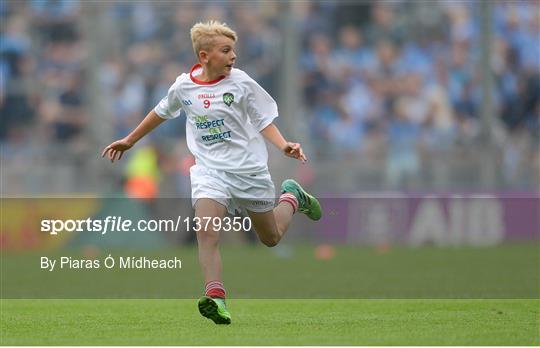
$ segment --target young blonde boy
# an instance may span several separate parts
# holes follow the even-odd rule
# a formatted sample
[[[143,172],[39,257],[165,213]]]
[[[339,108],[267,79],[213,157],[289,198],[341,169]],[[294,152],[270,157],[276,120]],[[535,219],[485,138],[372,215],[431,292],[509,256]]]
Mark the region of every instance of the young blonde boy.
[[[260,240],[269,247],[277,245],[287,230],[294,213],[300,211],[313,220],[320,219],[322,212],[318,201],[293,180],[289,179],[282,182],[282,192],[277,207],[274,202],[275,192],[267,164],[268,156],[264,138],[283,151],[284,155],[305,162],[306,157],[299,143],[287,142],[272,121],[278,116],[277,104],[269,94],[244,72],[233,67],[236,60],[235,47],[237,34],[225,24],[214,21],[195,24],[190,31],[193,47],[199,63],[193,66],[189,74],[180,75],[162,100],[128,136],[109,145],[103,151],[102,156],[107,155],[112,162],[121,159],[122,155],[144,136],[167,119],[178,117],[182,108],[186,114],[186,135],[188,146],[197,161],[191,169],[192,199],[196,217],[223,219],[228,211],[232,213],[239,206],[245,208]],[[198,303],[200,313],[218,324],[230,324],[231,318],[225,304],[225,291],[222,281],[222,265],[218,244],[220,231],[209,224],[197,232],[199,259],[206,283],[205,294]]]

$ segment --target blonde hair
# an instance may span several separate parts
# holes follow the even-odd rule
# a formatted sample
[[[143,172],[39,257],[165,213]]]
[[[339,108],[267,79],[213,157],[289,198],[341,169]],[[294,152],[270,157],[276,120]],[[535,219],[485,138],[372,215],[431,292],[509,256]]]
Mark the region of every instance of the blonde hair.
[[[204,50],[209,50],[213,43],[213,39],[217,36],[223,36],[227,37],[231,39],[235,42],[237,41],[237,35],[235,31],[234,31],[224,23],[213,20],[205,22],[200,22],[196,24],[192,27],[190,32],[191,36],[192,43],[195,54],[198,58],[199,51]]]

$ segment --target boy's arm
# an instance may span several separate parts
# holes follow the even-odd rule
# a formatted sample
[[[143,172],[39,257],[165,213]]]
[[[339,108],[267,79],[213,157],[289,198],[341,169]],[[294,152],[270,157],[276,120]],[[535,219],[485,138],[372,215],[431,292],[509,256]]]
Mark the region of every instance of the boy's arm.
[[[154,110],[151,110],[145,118],[141,122],[125,139],[132,145],[133,145],[143,137],[162,123],[167,120],[157,115],[158,114]]]
[[[277,127],[272,123],[260,131],[265,138],[281,150],[286,156],[298,159],[303,163],[307,161],[307,159],[299,143],[294,143],[286,141]]]
[[[151,131],[166,120],[166,119],[159,117],[153,109],[148,114],[134,130],[128,135],[124,138],[116,141],[112,143],[105,148],[102,153],[102,157],[108,154],[109,159],[113,162],[116,160],[120,160],[124,152],[130,149],[134,144]]]

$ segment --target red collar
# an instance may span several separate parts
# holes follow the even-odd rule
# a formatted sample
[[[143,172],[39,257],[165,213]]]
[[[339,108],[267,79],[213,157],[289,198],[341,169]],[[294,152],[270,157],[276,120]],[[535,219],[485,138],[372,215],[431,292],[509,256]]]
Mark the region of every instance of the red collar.
[[[216,83],[224,79],[225,77],[225,75],[223,75],[216,79],[211,81],[202,81],[193,76],[193,72],[197,69],[201,68],[203,66],[199,63],[197,63],[191,68],[190,73],[190,77],[193,82],[200,85],[211,85]]]

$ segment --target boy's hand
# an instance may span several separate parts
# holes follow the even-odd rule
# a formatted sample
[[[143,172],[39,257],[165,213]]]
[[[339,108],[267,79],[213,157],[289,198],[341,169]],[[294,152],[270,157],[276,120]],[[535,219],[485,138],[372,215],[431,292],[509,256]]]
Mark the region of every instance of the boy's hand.
[[[304,163],[308,160],[307,159],[299,143],[295,143],[287,142],[284,148],[283,147],[283,151],[286,156],[294,158],[299,160],[303,163]]]
[[[133,144],[129,142],[124,138],[125,139],[118,140],[112,143],[105,148],[102,153],[102,157],[104,157],[108,154],[109,159],[113,162],[116,160],[120,160],[121,159],[124,152],[130,149],[133,145]]]

